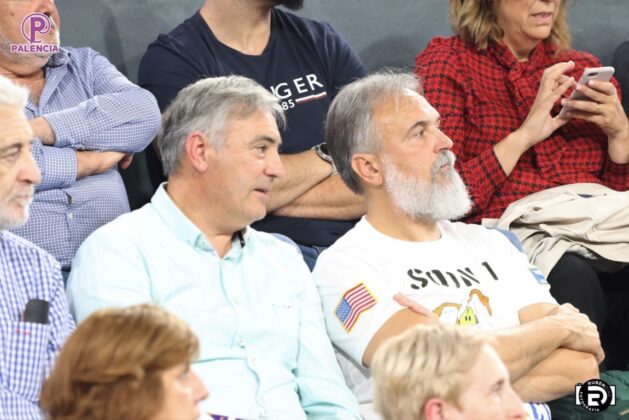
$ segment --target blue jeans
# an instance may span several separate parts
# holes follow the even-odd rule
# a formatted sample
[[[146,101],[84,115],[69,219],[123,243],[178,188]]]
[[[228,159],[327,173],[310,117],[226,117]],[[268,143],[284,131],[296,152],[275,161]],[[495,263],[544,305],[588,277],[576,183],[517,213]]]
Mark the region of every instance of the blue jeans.
[[[328,247],[318,246],[310,246],[299,244],[297,244],[300,249],[302,253],[303,258],[311,272],[313,270],[316,263],[317,259],[321,252],[322,252]]]

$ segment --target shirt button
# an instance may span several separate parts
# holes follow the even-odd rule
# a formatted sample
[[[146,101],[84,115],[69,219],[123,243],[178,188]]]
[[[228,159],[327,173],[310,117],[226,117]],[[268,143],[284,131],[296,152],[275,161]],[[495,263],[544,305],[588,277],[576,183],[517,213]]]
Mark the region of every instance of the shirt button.
[[[73,218],[73,214],[72,212],[68,212],[67,214],[67,218],[68,220],[72,220]]]
[[[245,347],[243,338],[241,337],[239,337],[238,340],[238,346],[242,348],[244,348]]]

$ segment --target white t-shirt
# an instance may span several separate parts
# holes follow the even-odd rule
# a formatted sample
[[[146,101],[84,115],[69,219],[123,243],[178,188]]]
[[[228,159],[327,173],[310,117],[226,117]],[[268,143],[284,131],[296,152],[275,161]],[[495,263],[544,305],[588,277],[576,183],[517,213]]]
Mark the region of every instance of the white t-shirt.
[[[337,356],[347,382],[361,404],[369,404],[373,400],[370,371],[361,365],[363,354],[372,337],[390,317],[403,308],[392,297],[397,293],[401,293],[417,301],[438,315],[443,323],[469,325],[485,329],[508,328],[519,324],[518,311],[525,307],[537,303],[556,303],[546,288],[538,283],[539,273],[502,233],[481,226],[443,221],[438,223],[442,238],[428,242],[412,242],[394,239],[379,232],[364,217],[356,226],[320,255],[313,273],[322,299],[328,333],[336,347],[342,351]]]

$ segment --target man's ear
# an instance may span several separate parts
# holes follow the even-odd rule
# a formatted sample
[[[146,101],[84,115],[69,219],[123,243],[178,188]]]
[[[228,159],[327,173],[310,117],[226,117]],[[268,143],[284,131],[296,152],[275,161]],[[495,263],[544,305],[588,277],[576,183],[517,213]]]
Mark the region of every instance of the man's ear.
[[[446,408],[447,403],[443,400],[439,398],[434,397],[429,399],[426,403],[424,407],[424,413],[426,420],[445,420],[446,416],[447,406]]]
[[[214,146],[209,140],[206,135],[199,131],[194,131],[189,134],[185,141],[185,154],[191,166],[195,171],[203,173],[207,171],[210,166],[211,160],[216,153],[216,150]]]
[[[359,153],[352,156],[351,165],[354,171],[362,181],[364,183],[375,186],[379,186],[383,184],[383,178],[381,168],[381,163],[376,155],[367,153]]]

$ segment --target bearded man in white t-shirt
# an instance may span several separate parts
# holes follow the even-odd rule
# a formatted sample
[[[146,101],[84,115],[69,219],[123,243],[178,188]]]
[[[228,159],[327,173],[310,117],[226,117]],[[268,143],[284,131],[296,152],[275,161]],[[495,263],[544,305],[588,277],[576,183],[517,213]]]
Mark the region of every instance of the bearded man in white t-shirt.
[[[452,141],[439,130],[439,114],[422,95],[420,82],[410,74],[378,73],[350,84],[341,90],[330,108],[326,128],[327,145],[342,178],[351,189],[366,199],[368,214],[351,230],[320,256],[314,274],[322,298],[328,333],[339,351],[338,355],[347,381],[362,404],[365,418],[377,418],[370,405],[372,401],[370,365],[374,353],[383,341],[421,323],[448,323],[478,329],[489,341],[507,367],[515,390],[524,401],[547,402],[573,393],[577,384],[599,376],[598,365],[604,358],[596,326],[570,305],[559,306],[539,280],[540,274],[502,232],[475,225],[449,222],[470,211],[470,201],[463,183],[453,166]],[[534,418],[548,418],[547,406],[529,406]]]

